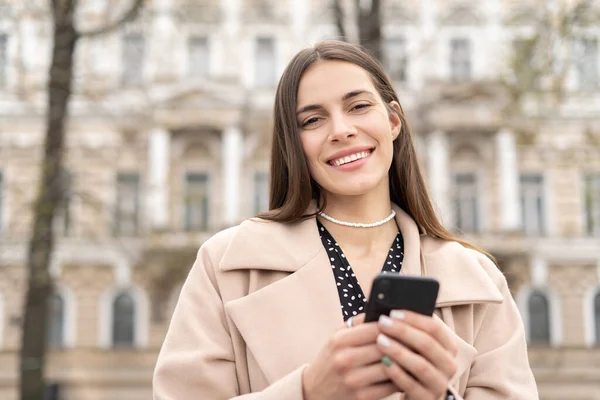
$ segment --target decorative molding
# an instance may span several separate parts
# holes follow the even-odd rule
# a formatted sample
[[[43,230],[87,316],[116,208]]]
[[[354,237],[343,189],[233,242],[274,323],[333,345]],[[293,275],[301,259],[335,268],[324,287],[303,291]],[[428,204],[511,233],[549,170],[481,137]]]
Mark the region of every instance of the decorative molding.
[[[561,303],[560,298],[550,287],[533,285],[534,286],[525,285],[519,292],[516,297],[516,302],[519,309],[524,326],[526,337],[529,344],[530,339],[529,314],[528,301],[531,295],[535,290],[545,295],[548,302],[548,308],[550,324],[550,347],[560,347],[562,342],[562,326]]]
[[[74,348],[76,345],[77,319],[76,297],[74,295],[71,289],[61,283],[57,282],[55,285],[55,293],[61,297],[63,305],[63,320],[62,333],[63,339],[62,348]]]
[[[440,21],[442,26],[479,26],[485,24],[485,20],[477,10],[473,9],[473,7],[463,4],[464,5],[459,5],[449,8],[448,11],[441,16]]]
[[[600,285],[596,285],[588,290],[585,294],[583,298],[583,309],[584,331],[584,339],[586,347],[593,347],[600,344],[599,342],[596,342],[596,335],[595,328],[596,324],[595,317],[595,297],[600,294]]]
[[[108,289],[101,295],[99,300],[98,337],[98,343],[101,348],[107,349],[113,347],[112,338],[112,332],[114,319],[113,312],[113,302],[119,294],[126,292],[132,295],[135,305],[134,338],[133,348],[144,348],[148,343],[150,320],[149,300],[144,290],[136,286],[130,286],[124,287],[118,285]]]

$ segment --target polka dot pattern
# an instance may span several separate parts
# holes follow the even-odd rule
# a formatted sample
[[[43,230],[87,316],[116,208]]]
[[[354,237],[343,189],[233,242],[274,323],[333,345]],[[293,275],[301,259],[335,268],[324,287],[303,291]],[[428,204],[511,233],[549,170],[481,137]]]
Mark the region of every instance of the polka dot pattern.
[[[322,243],[329,257],[333,274],[337,287],[344,321],[351,317],[360,313],[364,312],[367,300],[353,271],[341,248],[332,236],[317,219],[317,223]],[[382,268],[382,273],[399,273],[401,269],[404,257],[403,248],[403,238],[399,230],[398,233],[391,246],[386,259]]]

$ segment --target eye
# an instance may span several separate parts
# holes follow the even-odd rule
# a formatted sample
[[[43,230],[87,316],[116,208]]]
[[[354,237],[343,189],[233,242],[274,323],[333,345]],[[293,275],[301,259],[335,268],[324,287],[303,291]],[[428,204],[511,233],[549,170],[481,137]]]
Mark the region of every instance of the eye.
[[[318,117],[312,117],[302,122],[301,125],[302,128],[310,127],[312,125],[317,123],[321,119]]]
[[[356,104],[352,109],[353,110],[363,110],[368,108],[372,105],[371,104],[365,103],[358,103],[360,104]]]

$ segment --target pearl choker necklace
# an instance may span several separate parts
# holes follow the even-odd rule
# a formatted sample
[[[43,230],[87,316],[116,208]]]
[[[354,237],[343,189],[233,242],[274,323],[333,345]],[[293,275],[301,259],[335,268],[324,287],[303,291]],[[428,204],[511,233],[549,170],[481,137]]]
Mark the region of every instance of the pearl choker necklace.
[[[395,210],[392,210],[390,215],[384,219],[373,223],[357,223],[341,221],[334,218],[330,216],[319,210],[318,215],[329,221],[339,225],[350,227],[361,228],[372,228],[380,226],[386,223],[396,216]]]

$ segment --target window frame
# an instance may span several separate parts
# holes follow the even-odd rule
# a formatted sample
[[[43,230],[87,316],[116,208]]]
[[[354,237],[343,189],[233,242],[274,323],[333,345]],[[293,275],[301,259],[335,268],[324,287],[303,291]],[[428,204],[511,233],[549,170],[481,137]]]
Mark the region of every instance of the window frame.
[[[277,82],[277,56],[278,52],[277,45],[277,38],[273,35],[263,34],[265,35],[257,35],[254,39],[253,64],[254,64],[254,74],[253,78],[255,87],[260,88],[273,88]],[[264,58],[260,56],[260,41],[268,42],[267,41],[271,42],[272,48],[272,62],[269,68],[272,68],[272,75],[267,79],[262,79],[259,71],[264,69],[258,67],[262,64],[259,64],[258,60],[264,60]]]
[[[475,234],[481,233],[483,229],[482,211],[483,203],[481,193],[482,178],[478,172],[468,171],[462,171],[458,170],[451,173],[452,196],[451,203],[452,204],[453,220],[454,227],[461,232]],[[473,217],[474,221],[474,229],[467,229],[459,225],[460,217],[458,207],[457,207],[460,196],[460,190],[457,178],[462,175],[462,176],[471,175],[474,179],[473,185],[474,197],[473,195],[474,203]]]
[[[211,189],[213,181],[210,171],[200,170],[186,170],[183,175],[183,221],[183,230],[186,232],[206,232],[210,230],[212,221],[211,220]],[[205,203],[202,207],[206,209],[202,211],[203,219],[201,226],[197,227],[192,226],[189,216],[191,204],[189,201],[189,178],[192,176],[202,176],[206,178],[205,184]]]
[[[473,44],[471,38],[464,36],[458,36],[450,39],[449,44],[449,59],[450,81],[457,83],[468,82],[473,80],[473,66],[474,61],[473,58]],[[457,50],[455,45],[459,43],[465,43],[466,47],[462,50],[468,56],[464,59],[461,59],[457,54]],[[456,68],[458,65],[465,70],[457,70]]]
[[[521,171],[519,174],[519,196],[521,208],[521,220],[523,232],[528,236],[544,236],[548,235],[549,227],[548,215],[547,182],[547,178],[543,172],[535,172]],[[537,183],[538,196],[535,201],[540,203],[539,209],[536,204],[536,211],[538,215],[538,226],[534,229],[530,230],[526,222],[530,219],[527,218],[527,206],[525,197],[524,178],[530,178],[532,177],[539,177],[541,182]]]
[[[140,173],[135,171],[129,172],[119,172],[116,174],[115,201],[115,205],[113,214],[113,235],[119,237],[133,237],[137,236],[141,233],[142,197],[142,177]],[[136,182],[135,199],[134,223],[135,227],[132,232],[125,232],[122,227],[123,215],[121,215],[121,201],[122,196],[121,189],[121,183],[124,178],[131,178],[135,177]]]
[[[145,36],[140,32],[129,32],[122,35],[121,40],[121,84],[126,87],[136,86],[142,84],[144,81],[144,69],[146,58],[147,42]],[[134,47],[129,47],[128,40],[134,39],[132,38],[139,39],[139,48],[135,49],[139,57],[135,63],[130,63],[131,59],[130,51]],[[132,65],[132,68],[127,68]]]

